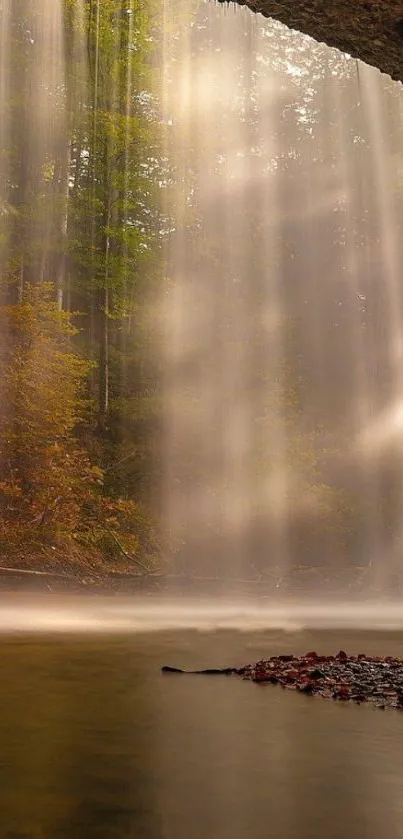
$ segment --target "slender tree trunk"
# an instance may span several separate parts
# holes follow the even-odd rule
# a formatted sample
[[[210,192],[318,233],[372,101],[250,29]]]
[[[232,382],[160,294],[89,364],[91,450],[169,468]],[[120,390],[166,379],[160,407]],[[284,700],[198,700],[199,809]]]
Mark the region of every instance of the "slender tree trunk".
[[[106,431],[109,406],[109,326],[108,319],[109,297],[109,290],[106,288],[101,291],[100,297],[101,301],[100,321],[101,329],[99,355],[99,401],[98,424],[98,430],[102,432]]]
[[[69,179],[72,151],[72,142],[67,135],[65,144],[64,157],[60,177],[61,208],[59,237],[58,258],[58,262],[55,279],[58,305],[60,309],[66,307],[64,298],[66,294],[66,275],[68,256],[67,252],[68,238],[69,193]]]
[[[103,222],[104,236],[104,268],[103,285],[99,293],[99,321],[100,325],[99,344],[99,384],[98,407],[98,430],[103,433],[106,429],[109,406],[109,306],[110,302],[109,295],[109,270],[110,248],[111,202],[111,191],[106,185],[107,193],[107,204]],[[107,186],[109,182],[109,150],[107,145],[104,155],[104,182]]]

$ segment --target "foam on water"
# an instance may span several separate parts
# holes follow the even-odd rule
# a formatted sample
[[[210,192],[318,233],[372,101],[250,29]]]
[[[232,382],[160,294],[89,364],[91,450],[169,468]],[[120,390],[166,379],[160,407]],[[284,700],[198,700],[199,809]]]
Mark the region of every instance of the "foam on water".
[[[144,633],[181,630],[208,632],[220,630],[247,632],[278,630],[286,632],[296,632],[308,629],[349,629],[382,631],[403,630],[403,604],[399,602],[365,602],[355,603],[327,602],[320,604],[312,602],[274,604],[264,600],[256,601],[236,601],[192,599],[178,601],[173,599],[100,598],[92,599],[57,597],[50,598],[14,595],[0,600],[0,633]]]

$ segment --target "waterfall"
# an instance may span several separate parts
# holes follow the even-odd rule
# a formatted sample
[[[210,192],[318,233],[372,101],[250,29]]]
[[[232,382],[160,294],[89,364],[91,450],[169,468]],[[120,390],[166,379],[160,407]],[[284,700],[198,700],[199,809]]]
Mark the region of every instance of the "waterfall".
[[[0,497],[11,531],[22,519],[30,542],[32,525],[53,520],[55,540],[63,532],[71,547],[92,545],[100,562],[109,550],[112,571],[121,560],[129,572],[156,570],[202,583],[225,595],[235,587],[274,594],[360,591],[390,593],[401,584],[403,411],[401,243],[397,221],[403,208],[401,149],[402,88],[378,72],[250,10],[208,0],[161,0],[160,4],[92,0],[0,0],[0,357],[3,412],[0,416]],[[59,327],[15,338],[15,319],[20,325],[29,288],[35,291],[40,323],[50,310]],[[60,432],[61,400],[70,394],[71,414]],[[77,333],[68,323],[78,313]]]
[[[392,591],[400,553],[401,469],[391,469],[390,457],[401,458],[400,400],[403,389],[400,358],[402,312],[399,273],[402,253],[396,229],[400,196],[394,185],[398,163],[388,147],[400,137],[400,124],[389,116],[401,103],[401,88],[374,70],[241,7],[232,14],[223,5],[199,2],[188,8],[181,26],[179,4],[165,0],[164,97],[166,152],[176,166],[177,190],[167,211],[171,218],[164,291],[165,331],[165,514],[177,572],[216,580],[216,589],[225,592],[235,581],[256,582],[258,590],[293,590],[295,573],[304,589],[361,585],[368,590]]]

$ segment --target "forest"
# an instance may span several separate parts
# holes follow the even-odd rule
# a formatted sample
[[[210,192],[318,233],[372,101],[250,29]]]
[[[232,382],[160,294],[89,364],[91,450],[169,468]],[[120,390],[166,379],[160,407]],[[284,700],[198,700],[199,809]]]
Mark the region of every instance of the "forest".
[[[161,153],[160,118],[153,94],[158,20],[144,4],[105,0],[101,3],[69,0],[49,11],[44,3],[19,0],[1,9],[7,28],[9,56],[2,54],[1,220],[0,455],[1,553],[10,565],[16,559],[23,568],[39,561],[41,567],[107,566],[108,562],[148,569],[158,556],[157,500],[151,492],[158,469],[158,432],[161,422],[158,359],[151,303],[161,279],[161,210],[156,197],[159,183],[165,176]]]
[[[393,542],[400,518],[401,485],[392,451],[378,452],[375,466],[352,448],[358,432],[389,404],[397,386],[388,349],[389,301],[375,274],[385,256],[376,178],[356,62],[272,23],[258,33],[251,17],[227,17],[225,39],[221,26],[210,27],[215,4],[126,0],[60,0],[50,6],[43,0],[5,0],[2,6],[0,180],[0,564],[88,576],[118,571],[142,575],[167,573],[252,577],[286,566],[370,565],[371,522],[376,516],[380,544]],[[382,80],[383,111],[392,160],[396,159],[398,144],[394,89]],[[355,182],[354,205],[346,197],[349,177]],[[268,326],[265,311],[278,310],[277,322]],[[238,422],[245,437],[240,449],[234,429]],[[380,356],[372,356],[375,336]],[[348,172],[343,150],[350,149]],[[340,124],[340,107],[349,117]],[[221,90],[213,81],[226,78]]]

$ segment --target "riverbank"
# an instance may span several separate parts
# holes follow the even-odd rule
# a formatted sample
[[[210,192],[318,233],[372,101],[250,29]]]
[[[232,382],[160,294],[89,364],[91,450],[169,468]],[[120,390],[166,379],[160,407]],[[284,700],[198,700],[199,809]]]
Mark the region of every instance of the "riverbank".
[[[319,603],[331,598],[339,598],[341,602],[365,599],[369,596],[392,597],[402,592],[402,581],[394,576],[382,581],[382,588],[375,588],[370,566],[330,568],[318,566],[297,566],[282,573],[281,568],[273,568],[271,572],[251,579],[246,576],[224,578],[187,573],[178,573],[169,563],[145,558],[140,562],[135,562],[123,556],[107,557],[99,551],[78,549],[74,552],[58,550],[0,556],[0,591],[40,591],[54,593],[95,594],[127,594],[163,592],[167,594],[214,597],[223,595],[233,599],[252,598],[267,599],[274,602],[279,599],[296,600],[313,599]]]

